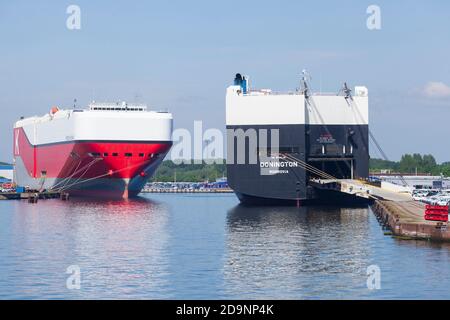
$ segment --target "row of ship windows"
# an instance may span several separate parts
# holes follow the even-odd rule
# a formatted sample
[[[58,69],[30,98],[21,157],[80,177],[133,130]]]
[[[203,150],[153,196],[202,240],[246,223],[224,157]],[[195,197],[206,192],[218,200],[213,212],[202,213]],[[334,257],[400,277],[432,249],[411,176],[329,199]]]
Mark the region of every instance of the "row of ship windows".
[[[110,154],[108,153],[104,153],[92,152],[88,154],[92,157],[106,157],[110,156]],[[152,153],[147,155],[150,158],[159,157],[160,154],[158,153]],[[127,157],[132,157],[134,156],[133,153],[124,153],[124,156]],[[146,156],[145,153],[138,153],[137,156],[140,157],[144,157]],[[118,157],[119,155],[119,153],[111,153],[112,158],[113,157]]]
[[[142,108],[108,108],[104,107],[104,108],[97,107],[93,107],[92,110],[99,110],[116,111],[144,111],[144,109]]]

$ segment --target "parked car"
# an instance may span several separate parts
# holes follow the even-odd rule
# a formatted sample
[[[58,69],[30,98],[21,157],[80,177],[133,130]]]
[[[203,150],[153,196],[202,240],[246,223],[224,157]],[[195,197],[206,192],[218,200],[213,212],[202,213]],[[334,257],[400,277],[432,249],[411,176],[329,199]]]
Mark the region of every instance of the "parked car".
[[[436,204],[442,206],[448,206],[450,202],[450,196],[446,195],[441,197],[440,197]]]
[[[417,193],[413,194],[412,198],[416,201],[422,201],[427,197],[427,193],[423,192],[419,193]]]

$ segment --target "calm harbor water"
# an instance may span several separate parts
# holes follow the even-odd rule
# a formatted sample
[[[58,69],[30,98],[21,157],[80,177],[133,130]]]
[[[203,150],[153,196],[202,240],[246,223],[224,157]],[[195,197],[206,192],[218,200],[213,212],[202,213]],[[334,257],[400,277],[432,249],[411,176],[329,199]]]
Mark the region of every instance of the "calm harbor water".
[[[398,240],[384,234],[369,208],[310,207],[306,208],[276,207],[249,208],[240,206],[234,195],[147,194],[138,199],[125,201],[99,201],[72,199],[68,202],[57,200],[43,200],[36,204],[19,201],[0,201],[0,299],[104,299],[108,298],[239,299],[267,298],[320,299],[372,299],[377,298],[450,299],[450,245]],[[369,265],[378,265],[381,271],[381,290],[368,290],[366,270]],[[77,265],[81,272],[81,288],[71,290],[66,287],[67,267]]]

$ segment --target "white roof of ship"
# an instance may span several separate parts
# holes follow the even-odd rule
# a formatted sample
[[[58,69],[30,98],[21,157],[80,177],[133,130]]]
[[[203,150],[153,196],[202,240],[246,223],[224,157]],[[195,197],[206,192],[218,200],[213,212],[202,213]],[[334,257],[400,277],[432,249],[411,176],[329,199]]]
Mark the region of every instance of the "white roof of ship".
[[[103,110],[112,111],[146,111],[147,109],[147,105],[145,104],[129,104],[126,102],[101,102],[101,103],[93,101],[93,102],[89,104],[89,110],[99,111]]]
[[[154,110],[148,111],[147,108],[148,108],[146,104],[136,104],[138,103],[129,104],[125,102],[97,102],[93,101],[88,105],[87,109],[58,109],[58,111],[53,114],[50,112],[41,116],[34,116],[22,118],[15,123],[15,127],[21,127],[33,123],[39,123],[46,122],[53,119],[64,118],[70,117],[73,112],[89,112],[93,111],[96,112],[101,111],[130,112],[144,112],[154,114],[166,114],[171,115],[167,110],[153,111]]]

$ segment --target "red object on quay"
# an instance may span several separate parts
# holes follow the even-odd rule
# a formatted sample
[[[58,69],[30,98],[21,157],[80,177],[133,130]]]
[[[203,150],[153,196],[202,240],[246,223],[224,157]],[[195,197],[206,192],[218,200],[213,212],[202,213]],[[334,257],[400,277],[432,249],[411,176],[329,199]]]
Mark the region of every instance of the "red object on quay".
[[[448,222],[449,206],[428,205],[426,205],[426,207],[424,219],[429,221],[433,221]]]

